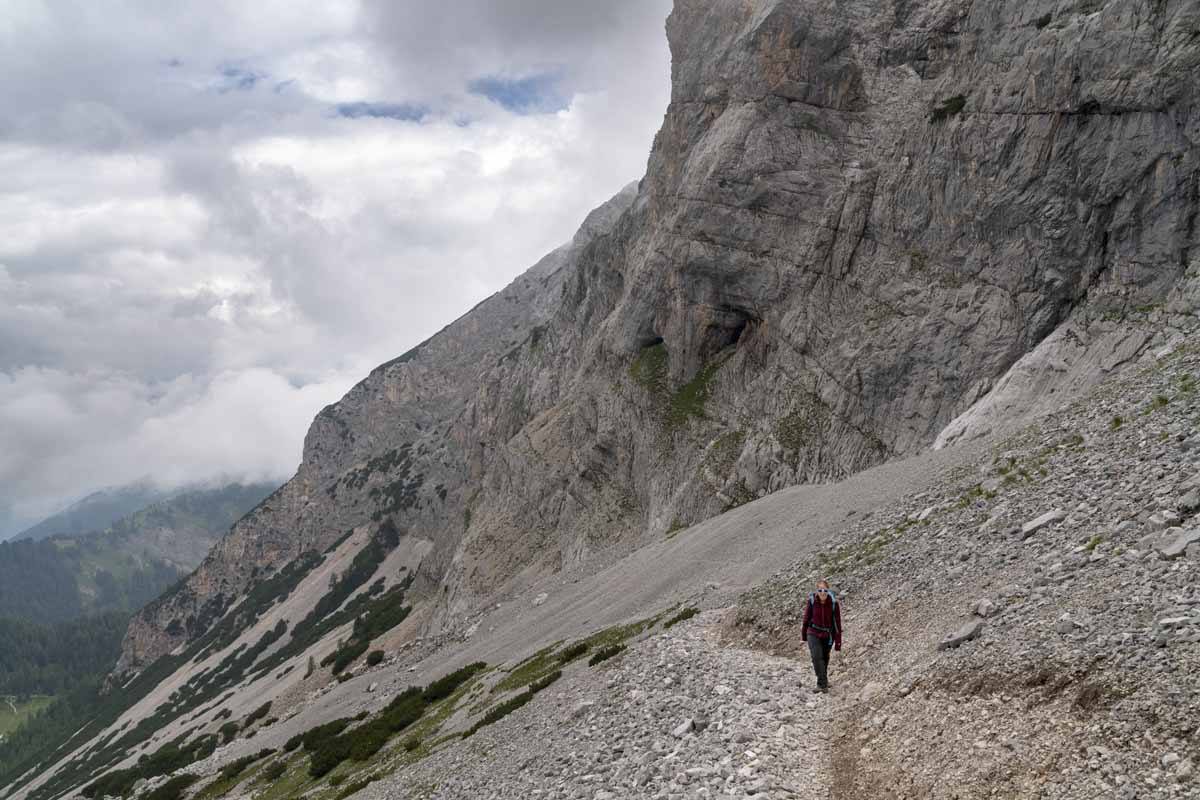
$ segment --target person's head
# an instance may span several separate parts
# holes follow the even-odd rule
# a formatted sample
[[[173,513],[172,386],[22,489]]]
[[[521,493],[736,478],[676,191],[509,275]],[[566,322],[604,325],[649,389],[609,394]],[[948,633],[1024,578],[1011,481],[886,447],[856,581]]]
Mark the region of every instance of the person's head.
[[[828,602],[830,594],[830,587],[828,581],[822,579],[817,582],[816,587],[816,597],[822,602]]]

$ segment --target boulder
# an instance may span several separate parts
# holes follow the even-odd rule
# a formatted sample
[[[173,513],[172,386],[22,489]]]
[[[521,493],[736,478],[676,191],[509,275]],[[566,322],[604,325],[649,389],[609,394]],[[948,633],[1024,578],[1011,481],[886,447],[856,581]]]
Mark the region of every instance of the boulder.
[[[975,616],[983,618],[988,618],[996,612],[996,605],[990,598],[982,598],[974,604],[972,612]]]
[[[1023,524],[1020,533],[1022,540],[1028,539],[1038,531],[1045,527],[1059,522],[1065,519],[1068,513],[1061,509],[1055,509]]]
[[[980,619],[975,619],[966,623],[955,631],[945,636],[938,645],[938,650],[943,650],[955,648],[966,642],[977,638],[981,633],[985,623]]]
[[[672,731],[672,735],[676,738],[682,738],[695,730],[695,721],[691,718],[686,719]]]
[[[548,593],[543,592],[537,595],[532,602],[532,607],[538,607],[545,603],[548,598]]]
[[[1178,533],[1167,541],[1160,541],[1157,546],[1158,553],[1165,559],[1174,559],[1184,556],[1189,547],[1200,542],[1200,528]]]

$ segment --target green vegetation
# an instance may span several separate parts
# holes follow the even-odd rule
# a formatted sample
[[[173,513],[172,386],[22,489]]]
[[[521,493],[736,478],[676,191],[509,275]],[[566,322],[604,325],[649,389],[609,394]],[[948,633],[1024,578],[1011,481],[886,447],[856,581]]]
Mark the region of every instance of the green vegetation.
[[[218,731],[222,739],[222,744],[227,744],[236,738],[241,729],[240,725],[235,722],[228,722],[221,725]]]
[[[468,738],[484,727],[494,723],[522,707],[532,700],[535,692],[526,691],[490,709],[481,720],[477,721],[473,726],[463,733],[463,738]]]
[[[635,358],[630,368],[630,375],[636,383],[643,387],[650,394],[657,397],[665,397],[669,391],[669,372],[668,354],[664,343],[660,340],[656,343],[643,348]]]
[[[53,698],[46,696],[35,696],[22,699],[15,696],[0,696],[0,740],[15,731],[27,720],[33,717],[51,705]]]
[[[477,674],[487,668],[487,664],[483,662],[475,662],[457,670],[429,684],[422,694],[423,699],[426,704],[432,704],[449,697],[461,686]]]
[[[281,778],[288,770],[287,763],[281,759],[273,762],[264,769],[262,773],[261,780],[265,782],[274,782]]]
[[[520,662],[509,671],[507,676],[493,686],[491,691],[494,695],[521,688],[556,670],[559,662],[553,653],[562,642],[557,642],[542,649]]]
[[[135,766],[109,772],[84,788],[81,793],[86,797],[123,796],[129,793],[138,781],[168,774],[209,756],[216,749],[216,737],[212,735],[203,736],[189,744],[183,744],[181,740],[186,737],[187,733],[165,745],[148,757],[142,757]]]
[[[375,775],[357,780],[349,784],[338,793],[336,800],[343,800],[367,787],[368,785],[377,780],[382,776]]]
[[[162,785],[146,795],[147,800],[181,800],[186,790],[199,779],[197,775],[183,774],[172,778]]]
[[[411,582],[411,575],[403,584],[392,588],[381,596],[353,607],[363,609],[361,614],[354,617],[354,624],[351,636],[347,641],[340,643],[335,651],[321,661],[321,666],[332,665],[332,672],[337,675],[369,649],[370,644],[374,639],[403,622],[411,611],[411,607],[404,605],[405,591]],[[376,588],[382,589],[382,584],[378,582],[366,596],[370,597]],[[374,663],[379,664],[383,658],[383,651],[375,651],[380,655]],[[360,595],[356,601],[365,599]]]
[[[626,648],[626,644],[619,644],[607,647],[600,650],[593,654],[589,661],[589,666],[595,666],[622,653]]]
[[[97,617],[75,620],[45,627],[32,623],[0,618],[0,696],[58,695],[67,693],[91,677],[101,677],[117,659],[127,623],[125,614],[111,613]]]
[[[235,485],[219,489],[187,492],[163,501],[160,493],[140,493],[133,499],[138,505],[120,510],[120,519],[108,525],[113,516],[69,513],[54,516],[30,531],[32,537],[0,544],[0,618],[13,618],[48,626],[90,615],[118,613],[127,617],[179,580],[182,572],[172,563],[181,556],[147,534],[157,529],[187,529],[215,539],[272,489],[263,485],[241,486]]]
[[[789,411],[775,423],[774,430],[776,438],[789,456],[789,462],[794,469],[799,463],[801,453],[808,447],[819,442],[823,431],[827,428],[832,415],[829,408],[814,390],[799,388],[794,391]]]
[[[162,657],[130,682],[101,694],[101,679],[88,680],[43,712],[36,726],[26,726],[0,747],[0,784],[17,779],[20,786],[36,775],[35,767],[74,735],[88,736],[109,725],[179,667],[213,648],[230,644],[244,628],[260,617],[270,606],[287,595],[324,558],[308,552],[269,578],[262,578],[239,605],[223,617],[228,601],[220,594],[202,608],[197,618],[186,620],[186,628],[199,636],[184,653]],[[73,759],[63,763],[52,778],[31,793],[32,800],[55,795],[116,763],[130,748],[150,738],[160,728],[181,715],[195,710],[237,683],[259,655],[285,632],[286,626],[269,631],[249,652],[240,647],[215,668],[195,676],[152,714],[133,726],[103,740],[85,760]],[[277,658],[286,646],[272,654]]]
[[[666,539],[671,539],[681,531],[686,529],[689,526],[677,517],[672,522],[665,534]]]
[[[674,394],[671,399],[667,416],[667,426],[672,429],[682,427],[692,418],[704,418],[707,401],[711,393],[710,385],[717,372],[728,358],[715,360],[701,367],[694,377]]]
[[[670,628],[676,624],[688,620],[700,613],[696,607],[687,607],[682,610],[673,616],[664,623],[663,628],[665,630]]]
[[[711,382],[726,359],[718,359],[702,366],[693,378],[672,394],[670,385],[669,354],[664,343],[660,340],[642,348],[632,362],[629,372],[632,379],[650,395],[661,415],[664,425],[668,431],[683,427],[691,418],[703,418],[706,404],[711,392]]]
[[[569,646],[557,655],[557,662],[564,665],[573,661],[586,654],[590,648],[588,642],[584,641],[580,641]]]
[[[425,688],[411,687],[397,696],[378,714],[357,727],[349,728],[353,720],[343,719],[317,727],[288,741],[284,750],[291,751],[302,745],[310,755],[309,775],[313,778],[320,778],[330,773],[345,761],[363,762],[369,760],[385,746],[392,736],[412,727],[434,706],[453,697],[455,693],[476,675],[486,669],[486,664],[477,661],[431,683]]]
[[[1118,415],[1113,417],[1110,423],[1110,429],[1115,431],[1120,428],[1124,423],[1124,421],[1122,417]]]
[[[367,665],[373,667],[381,664],[385,656],[384,651],[380,650],[373,650],[368,655],[366,661]]]
[[[246,729],[252,726],[260,719],[264,718],[269,712],[272,705],[270,700],[256,709],[247,716],[242,724],[242,728]]]
[[[541,678],[532,682],[528,686],[529,693],[536,694],[547,688],[563,676],[561,669],[557,669]]]
[[[979,500],[988,500],[992,499],[996,496],[996,492],[985,491],[980,484],[975,484],[962,494],[955,506],[957,509],[964,509],[969,507]]]
[[[931,121],[935,123],[941,122],[952,116],[958,115],[963,109],[966,103],[966,96],[959,94],[951,97],[945,100],[931,112]]]
[[[1089,552],[1093,552],[1097,546],[1104,542],[1104,538],[1102,535],[1093,535],[1085,545],[1085,550]]]
[[[1167,406],[1170,402],[1170,398],[1161,394],[1154,397],[1151,402],[1152,409],[1159,409]]]
[[[271,749],[264,749],[253,755],[250,755],[239,758],[225,765],[220,772],[220,778],[227,781],[234,779],[241,775],[248,766],[276,752]]]

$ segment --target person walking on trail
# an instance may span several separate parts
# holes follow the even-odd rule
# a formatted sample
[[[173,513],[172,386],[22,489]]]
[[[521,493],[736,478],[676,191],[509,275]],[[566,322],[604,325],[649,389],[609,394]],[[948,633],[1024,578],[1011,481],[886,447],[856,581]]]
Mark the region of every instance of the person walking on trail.
[[[808,646],[817,680],[817,684],[813,692],[823,693],[828,691],[828,667],[831,650],[840,651],[842,643],[842,622],[839,602],[826,581],[822,580],[817,583],[816,590],[809,595],[803,617],[801,636]]]

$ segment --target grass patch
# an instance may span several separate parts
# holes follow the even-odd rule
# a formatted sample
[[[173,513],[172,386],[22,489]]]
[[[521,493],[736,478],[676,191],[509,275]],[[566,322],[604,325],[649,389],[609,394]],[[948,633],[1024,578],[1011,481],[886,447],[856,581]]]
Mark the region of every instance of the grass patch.
[[[620,644],[607,647],[598,651],[592,655],[588,662],[589,666],[595,666],[620,654],[625,651],[627,646],[624,644]]]
[[[529,684],[528,689],[530,693],[536,694],[547,688],[562,677],[562,673],[561,669],[553,672]]]
[[[337,794],[336,800],[343,800],[360,791],[381,777],[381,775],[375,775],[357,780],[349,784]]]
[[[727,358],[722,358],[702,366],[693,378],[676,392],[671,399],[666,420],[668,428],[678,428],[683,426],[692,418],[704,419],[706,403],[711,394],[711,383],[716,374]]]
[[[147,800],[181,800],[186,790],[199,779],[197,775],[187,774],[182,774],[171,779],[145,796]]]
[[[288,770],[288,766],[285,761],[279,760],[272,763],[263,769],[260,777],[260,781],[270,783],[274,783],[284,776]]]
[[[1110,422],[1110,429],[1115,431],[1124,425],[1124,420],[1120,415],[1114,416]]]
[[[557,662],[564,665],[573,661],[586,654],[590,648],[590,646],[587,641],[579,641],[569,646],[556,656]]]
[[[1093,552],[1097,546],[1104,542],[1104,537],[1100,535],[1094,535],[1085,545],[1085,550],[1089,552]]]
[[[663,626],[664,630],[668,629],[677,624],[692,618],[701,612],[695,607],[689,607],[684,609],[666,621]]]
[[[494,707],[485,714],[483,718],[462,734],[462,738],[468,738],[484,727],[494,723],[522,707],[532,700],[534,696],[533,691],[526,691]]]
[[[491,693],[498,694],[521,688],[555,670],[559,664],[553,653],[561,645],[561,641],[550,645],[535,653],[516,665],[505,678],[495,684],[491,689]]]
[[[17,730],[25,721],[33,717],[48,707],[53,703],[54,698],[49,696],[35,696],[24,700],[0,697],[0,738],[3,738]]]
[[[669,390],[669,365],[668,354],[664,343],[660,340],[656,343],[642,348],[630,366],[630,376],[639,385],[652,395],[657,396],[665,396]]]

